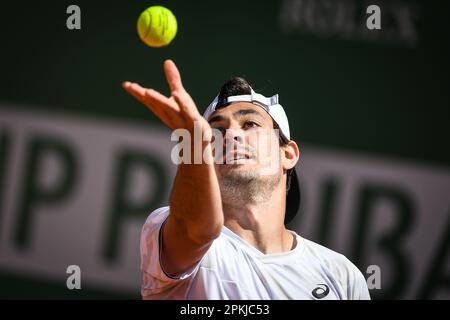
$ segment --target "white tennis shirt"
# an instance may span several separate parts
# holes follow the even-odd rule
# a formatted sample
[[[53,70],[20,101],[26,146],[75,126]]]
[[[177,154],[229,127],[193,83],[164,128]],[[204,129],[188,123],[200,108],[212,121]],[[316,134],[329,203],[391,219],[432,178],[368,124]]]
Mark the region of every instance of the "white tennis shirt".
[[[143,274],[143,282],[141,292],[143,299],[185,299],[189,300],[218,299],[230,299],[234,300],[249,299],[370,299],[368,288],[364,277],[354,264],[342,255],[302,237],[291,231],[297,238],[297,246],[289,252],[270,254],[264,254],[224,226],[219,237],[213,241],[212,245],[196,266],[189,271],[175,278],[169,276],[162,270],[160,262],[160,229],[169,214],[169,207],[162,207],[151,213],[144,224],[141,236],[141,267]]]

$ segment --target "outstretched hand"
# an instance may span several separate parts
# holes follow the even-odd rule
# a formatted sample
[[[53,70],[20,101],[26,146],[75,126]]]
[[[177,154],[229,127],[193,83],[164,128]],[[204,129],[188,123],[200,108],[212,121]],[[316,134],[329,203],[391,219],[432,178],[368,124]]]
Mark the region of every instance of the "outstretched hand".
[[[194,124],[197,120],[201,125],[203,132],[210,131],[210,127],[208,123],[199,112],[192,98],[183,87],[180,74],[175,64],[172,60],[166,60],[163,65],[166,78],[171,92],[171,96],[167,97],[157,91],[150,88],[145,88],[136,83],[124,82],[123,87],[126,91],[146,106],[167,126],[173,130],[183,128],[193,132]]]

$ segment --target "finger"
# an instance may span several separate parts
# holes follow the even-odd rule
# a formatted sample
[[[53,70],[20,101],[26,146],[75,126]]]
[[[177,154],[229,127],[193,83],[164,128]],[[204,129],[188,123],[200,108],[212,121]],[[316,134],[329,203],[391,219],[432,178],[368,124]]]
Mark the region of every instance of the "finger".
[[[172,93],[172,96],[178,105],[180,109],[183,114],[187,115],[188,118],[192,120],[196,120],[200,118],[201,116],[194,102],[188,93],[184,91],[180,92],[177,91]]]
[[[125,82],[123,85],[124,89],[142,103],[159,118],[168,126],[172,128],[175,126],[179,125],[178,121],[174,122],[169,114],[166,109],[170,109],[173,111],[179,112],[179,108],[173,100],[169,99],[163,95],[152,89],[146,89],[142,87],[136,83]]]
[[[129,93],[138,99],[138,100],[147,105],[147,102],[151,101],[151,103],[156,105],[159,108],[163,108],[165,107],[177,112],[179,112],[179,108],[173,99],[170,99],[155,90],[151,89],[147,89],[142,87],[136,83],[124,82],[123,86]]]
[[[124,89],[138,100],[143,103],[144,103],[145,99],[145,91],[147,90],[139,85],[140,84],[128,82],[124,82],[122,85]]]
[[[176,127],[180,127],[183,126],[184,122],[180,114],[180,109],[176,102],[172,98],[168,98],[160,93],[152,89],[148,89],[145,93],[145,104],[150,110],[173,129]]]
[[[171,92],[180,90],[184,90],[181,80],[181,76],[178,69],[175,64],[172,60],[166,60],[164,63],[164,70],[166,78],[170,88]]]
[[[172,122],[171,118],[167,116],[167,115],[163,113],[164,114],[157,115],[155,114],[169,129],[174,130],[180,127],[179,125],[173,122]]]
[[[180,108],[174,99],[169,98],[155,90],[151,89],[147,89],[144,94],[144,96],[145,102],[150,104],[152,108],[163,109],[165,109],[173,113],[178,113],[180,112]]]

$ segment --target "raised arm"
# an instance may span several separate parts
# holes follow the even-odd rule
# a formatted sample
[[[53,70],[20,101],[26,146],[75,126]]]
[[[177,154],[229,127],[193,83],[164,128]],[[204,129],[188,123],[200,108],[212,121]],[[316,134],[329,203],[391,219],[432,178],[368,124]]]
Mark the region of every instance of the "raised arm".
[[[170,214],[163,230],[163,242],[161,260],[163,268],[166,272],[172,275],[178,275],[188,270],[199,261],[206,252],[215,238],[219,235],[223,225],[223,215],[219,185],[214,168],[213,160],[207,162],[211,164],[179,164],[170,199]],[[174,62],[167,59],[164,63],[164,71],[172,94],[169,98],[152,89],[144,88],[135,83],[125,82],[123,85],[124,89],[145,105],[167,126],[173,130],[181,128],[187,129],[191,133],[192,141],[194,136],[194,123],[198,122],[205,137],[211,137],[211,128],[208,123],[200,114],[193,100],[183,86],[180,74]],[[207,157],[213,158],[210,142],[205,142],[202,147]]]

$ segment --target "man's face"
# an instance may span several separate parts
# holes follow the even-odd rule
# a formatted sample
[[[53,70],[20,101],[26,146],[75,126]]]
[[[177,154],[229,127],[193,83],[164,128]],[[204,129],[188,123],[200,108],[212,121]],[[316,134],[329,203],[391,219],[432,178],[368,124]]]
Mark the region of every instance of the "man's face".
[[[272,187],[280,181],[282,173],[280,162],[281,153],[279,143],[278,133],[273,127],[273,121],[269,114],[260,107],[247,102],[241,102],[232,104],[226,107],[219,109],[210,117],[209,122],[212,128],[222,131],[223,141],[223,150],[215,150],[215,152],[223,151],[223,164],[215,164],[217,175],[222,187],[226,186],[237,187],[250,184],[267,184]]]

